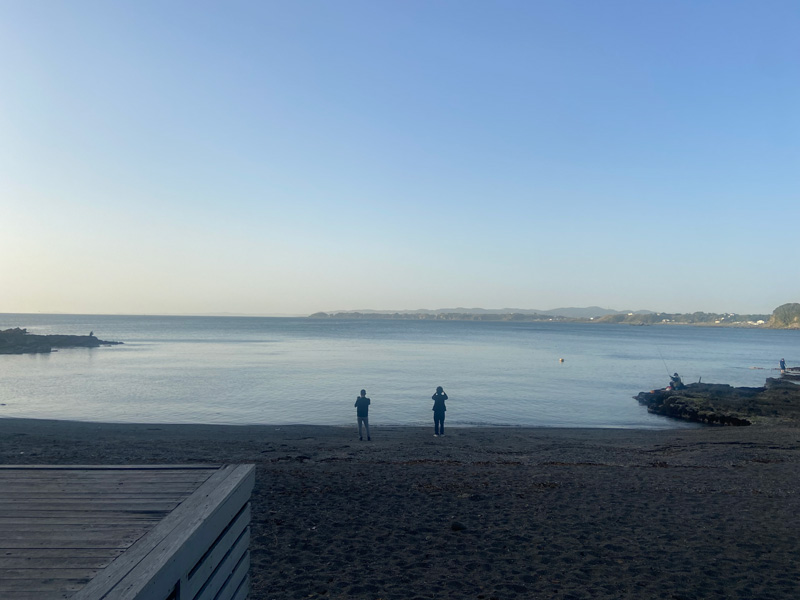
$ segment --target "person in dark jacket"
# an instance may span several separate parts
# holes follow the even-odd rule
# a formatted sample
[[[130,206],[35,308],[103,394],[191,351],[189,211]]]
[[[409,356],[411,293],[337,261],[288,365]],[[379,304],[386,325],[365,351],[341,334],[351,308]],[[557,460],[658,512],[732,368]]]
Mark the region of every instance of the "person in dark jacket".
[[[448,397],[441,386],[436,388],[436,392],[432,397],[434,402],[432,410],[433,411],[435,430],[434,436],[444,436],[444,425],[446,408],[445,401]]]
[[[363,442],[362,429],[362,423],[366,429],[367,440],[371,442],[368,417],[368,411],[370,403],[370,398],[366,397],[366,392],[363,388],[360,392],[360,396],[358,396],[354,405],[357,409],[357,418],[359,434],[359,440]]]
[[[677,371],[674,375],[670,376],[671,382],[672,387],[677,390],[681,390],[685,387]]]

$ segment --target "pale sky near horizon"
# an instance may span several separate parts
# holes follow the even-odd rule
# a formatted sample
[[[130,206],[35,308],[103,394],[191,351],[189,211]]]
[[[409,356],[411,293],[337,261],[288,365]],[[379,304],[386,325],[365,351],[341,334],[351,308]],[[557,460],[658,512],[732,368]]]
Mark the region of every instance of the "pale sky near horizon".
[[[31,312],[143,314],[297,314],[350,309],[393,310],[448,307],[539,308],[597,305],[613,309],[767,313],[785,302],[800,302],[800,281],[795,264],[800,248],[800,1],[463,1],[84,1],[0,0],[0,312]]]

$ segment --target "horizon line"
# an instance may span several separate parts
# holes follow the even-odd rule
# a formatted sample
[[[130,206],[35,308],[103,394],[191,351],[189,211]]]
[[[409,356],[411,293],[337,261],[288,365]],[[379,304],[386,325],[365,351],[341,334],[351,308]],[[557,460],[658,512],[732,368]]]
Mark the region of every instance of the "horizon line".
[[[698,310],[687,312],[656,311],[647,309],[629,310],[621,310],[606,308],[598,306],[582,307],[571,306],[548,309],[492,308],[483,308],[479,307],[469,308],[464,307],[431,309],[420,308],[414,309],[359,309],[321,310],[308,313],[244,313],[222,312],[180,313],[155,312],[151,313],[95,312],[32,311],[14,312],[0,311],[0,315],[35,315],[58,316],[112,316],[175,317],[219,317],[242,318],[306,318],[314,314],[323,313],[327,314],[354,313],[398,314],[403,313],[432,313],[437,314],[457,312],[482,311],[492,311],[501,314],[513,314],[520,311],[526,311],[531,313],[544,314],[559,310],[586,310],[594,308],[619,314],[641,313],[664,314],[692,314],[699,312],[710,314],[747,315],[770,315],[775,311],[762,312],[708,311]]]

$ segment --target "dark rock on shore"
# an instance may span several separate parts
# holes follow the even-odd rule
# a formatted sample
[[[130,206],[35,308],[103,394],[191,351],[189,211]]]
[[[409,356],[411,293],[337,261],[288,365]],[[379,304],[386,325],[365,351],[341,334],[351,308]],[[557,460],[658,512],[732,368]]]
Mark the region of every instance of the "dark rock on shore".
[[[634,398],[647,407],[649,412],[690,421],[709,424],[742,426],[750,425],[764,419],[790,420],[795,421],[800,420],[800,386],[784,379],[767,378],[764,387],[735,387],[725,384],[692,383],[679,390],[655,390],[640,393]]]
[[[50,353],[53,349],[66,348],[92,348],[102,346],[123,344],[121,342],[100,340],[91,333],[87,336],[69,335],[39,335],[27,333],[27,329],[16,328],[0,331],[0,354]]]

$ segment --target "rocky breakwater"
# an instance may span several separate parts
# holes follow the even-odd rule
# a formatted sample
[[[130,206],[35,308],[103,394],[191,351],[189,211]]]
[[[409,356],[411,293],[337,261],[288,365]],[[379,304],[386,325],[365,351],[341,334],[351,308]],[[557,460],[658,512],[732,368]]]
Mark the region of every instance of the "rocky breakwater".
[[[763,387],[735,387],[725,384],[692,383],[679,390],[655,390],[640,393],[634,398],[647,407],[649,412],[680,419],[707,424],[740,426],[769,421],[800,421],[800,386],[785,379],[768,378]]]
[[[15,328],[0,331],[0,354],[48,353],[58,348],[92,348],[96,347],[122,344],[122,342],[100,340],[91,333],[87,336],[71,335],[38,335],[28,333],[27,329]]]

